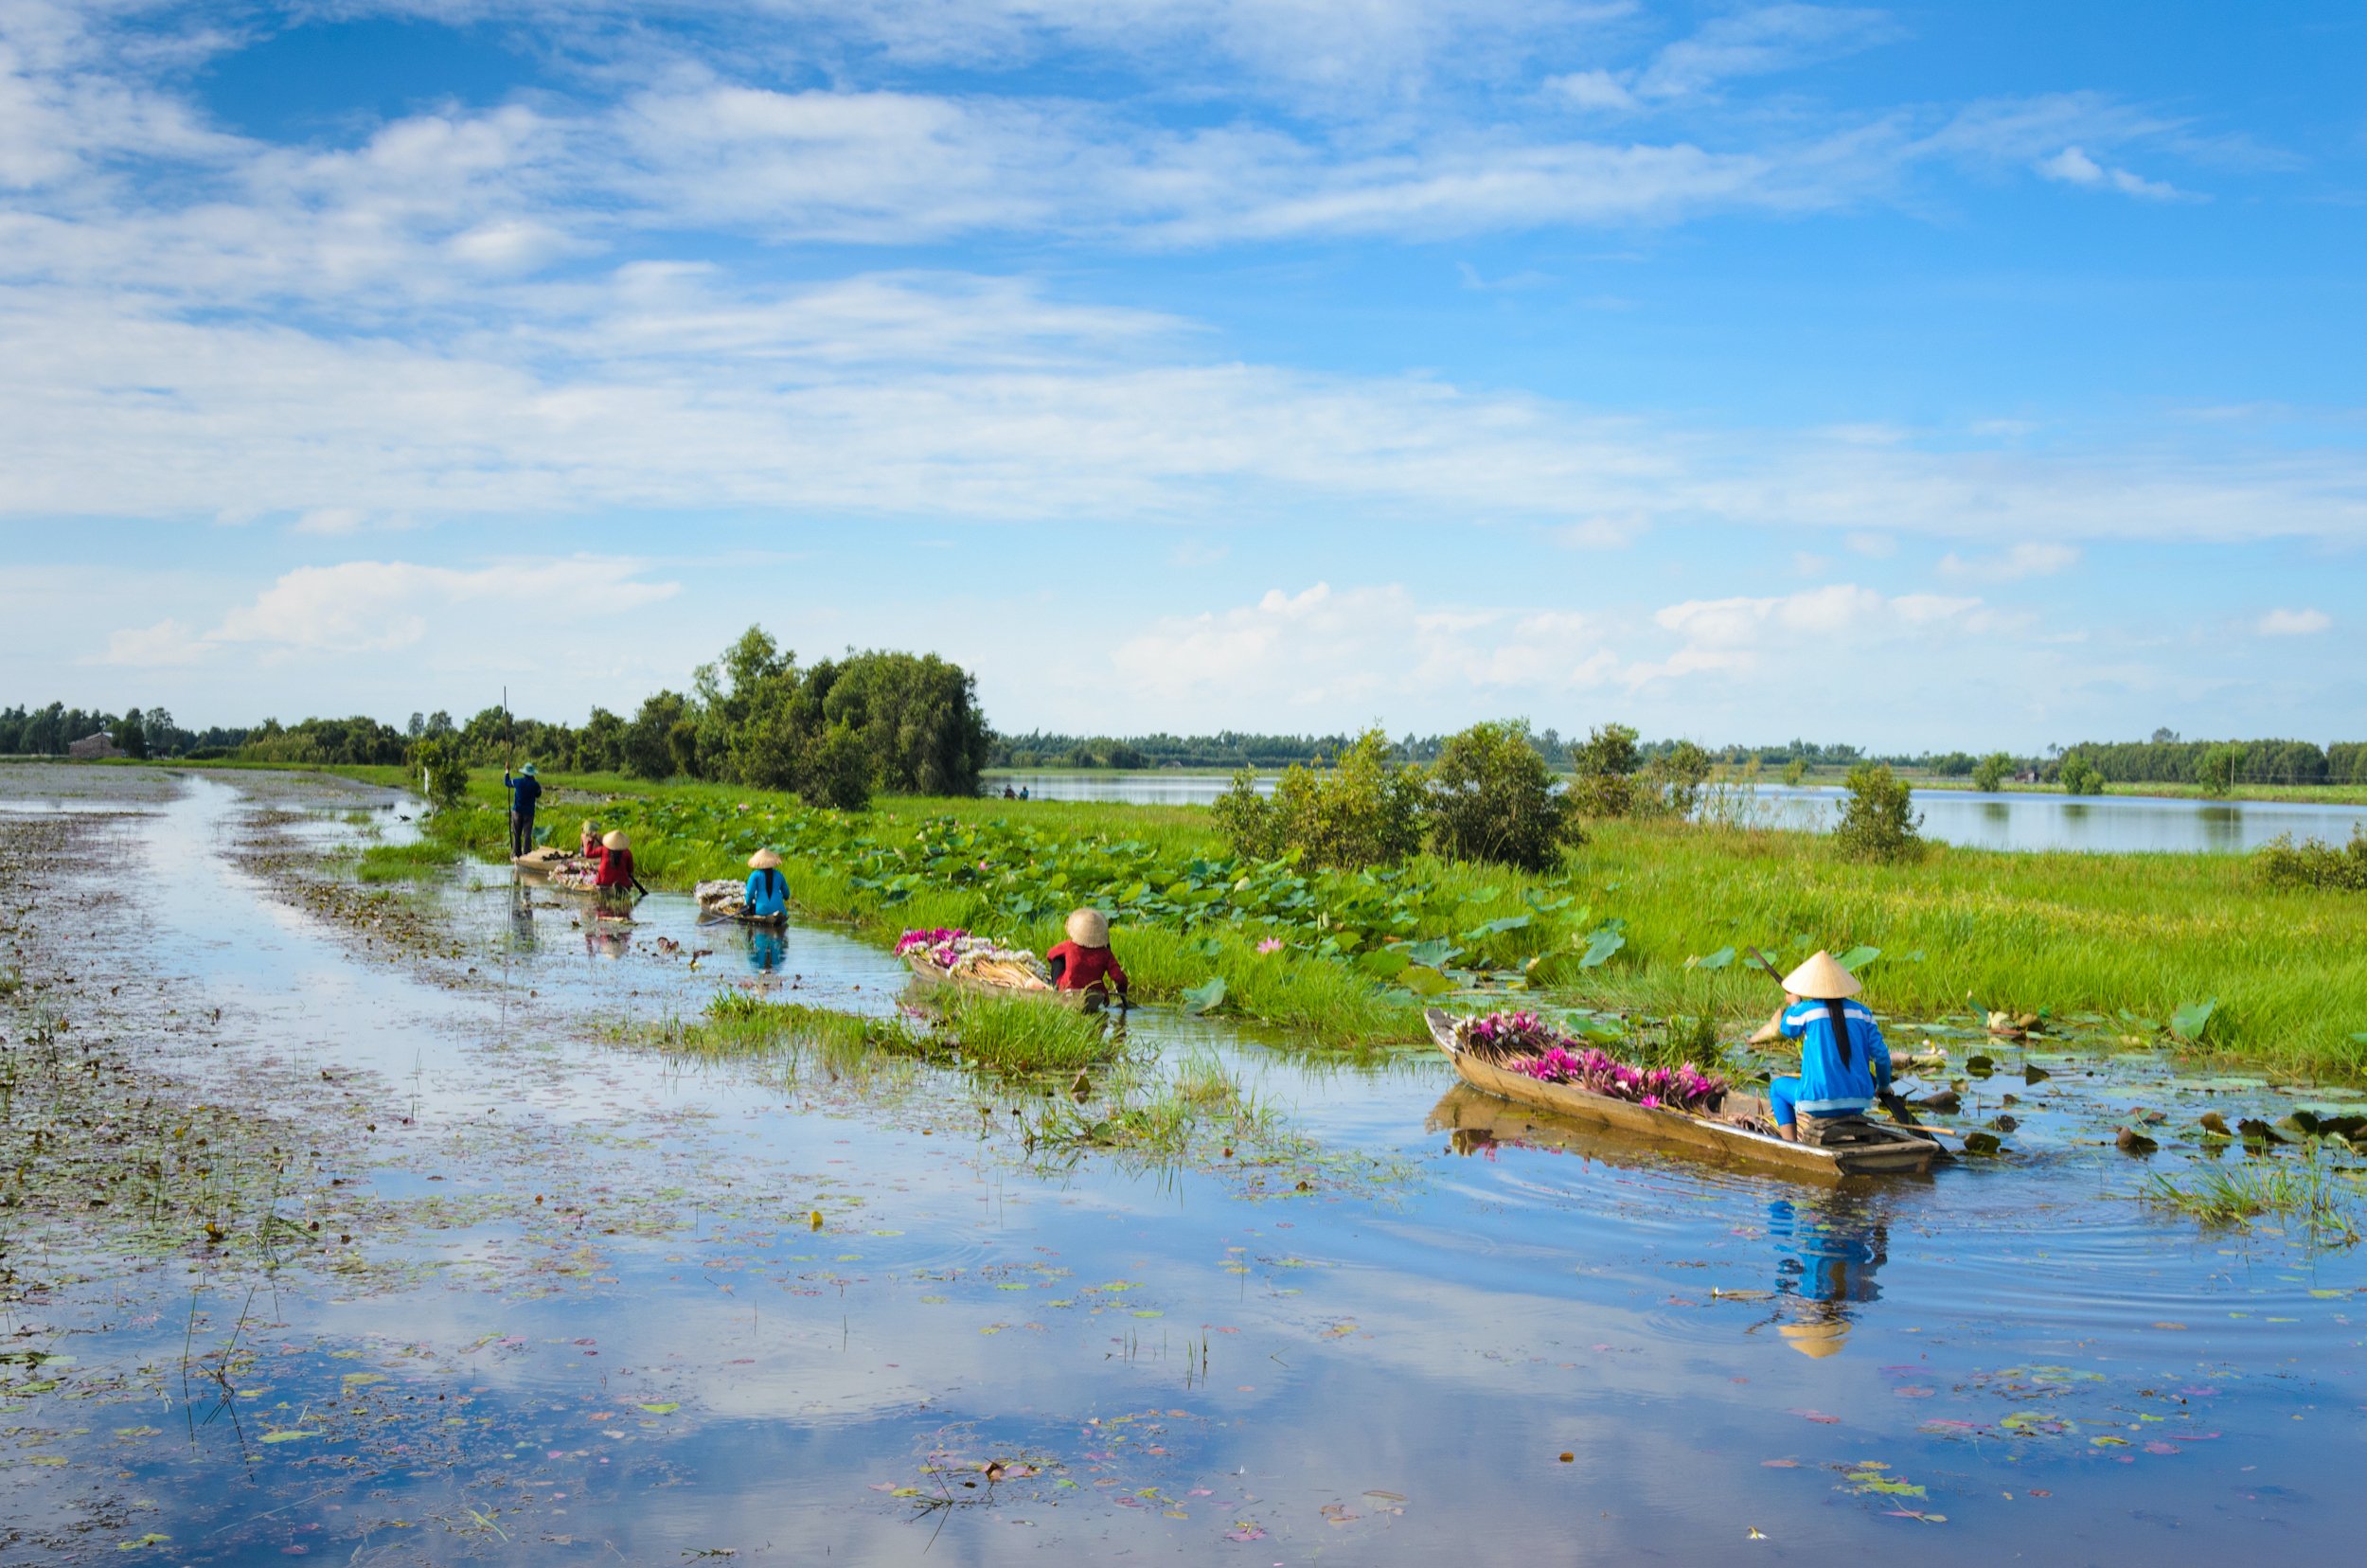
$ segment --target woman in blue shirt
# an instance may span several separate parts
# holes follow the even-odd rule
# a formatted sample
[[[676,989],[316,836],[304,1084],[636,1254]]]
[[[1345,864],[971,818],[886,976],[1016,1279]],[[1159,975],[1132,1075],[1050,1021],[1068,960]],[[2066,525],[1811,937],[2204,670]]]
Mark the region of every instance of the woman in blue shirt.
[[[779,870],[781,859],[773,849],[766,847],[756,852],[748,863],[752,869],[746,883],[744,898],[744,916],[749,918],[773,920],[786,918],[787,882]]]
[[[1802,1042],[1801,1074],[1775,1078],[1770,1082],[1769,1104],[1779,1135],[1789,1141],[1800,1140],[1799,1116],[1821,1121],[1862,1116],[1890,1086],[1892,1070],[1888,1050],[1871,1010],[1852,999],[1860,989],[1860,982],[1822,949],[1785,978],[1786,1004],[1762,1032]]]

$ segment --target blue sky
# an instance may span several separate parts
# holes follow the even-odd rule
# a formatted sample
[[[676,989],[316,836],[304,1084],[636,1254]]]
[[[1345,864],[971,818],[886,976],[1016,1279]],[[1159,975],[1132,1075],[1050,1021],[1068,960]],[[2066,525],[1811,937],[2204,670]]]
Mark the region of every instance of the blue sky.
[[[1711,741],[1810,735],[1884,747],[2016,747],[2151,731],[2367,737],[2363,588],[2367,13],[2348,5],[1654,5],[1549,0],[1010,0],[667,5],[472,0],[234,7],[0,1],[0,699],[169,706],[184,722],[482,706],[499,693],[552,718],[632,706],[758,620],[808,657],[859,645],[934,649],[976,670],[988,715],[1005,729],[1444,728],[1504,714],[1575,731],[1610,719]]]

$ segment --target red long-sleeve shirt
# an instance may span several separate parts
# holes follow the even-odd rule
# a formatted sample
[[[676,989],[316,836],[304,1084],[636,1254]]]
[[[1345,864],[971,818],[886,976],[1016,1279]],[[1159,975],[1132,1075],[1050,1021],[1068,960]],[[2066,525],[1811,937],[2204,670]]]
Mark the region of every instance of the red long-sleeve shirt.
[[[1056,972],[1058,988],[1063,990],[1084,990],[1105,986],[1105,979],[1123,992],[1130,983],[1111,948],[1085,948],[1075,942],[1063,940],[1046,953],[1046,962]]]
[[[632,886],[633,882],[633,864],[632,852],[629,849],[607,849],[604,846],[598,852],[598,872],[594,885],[604,888]]]

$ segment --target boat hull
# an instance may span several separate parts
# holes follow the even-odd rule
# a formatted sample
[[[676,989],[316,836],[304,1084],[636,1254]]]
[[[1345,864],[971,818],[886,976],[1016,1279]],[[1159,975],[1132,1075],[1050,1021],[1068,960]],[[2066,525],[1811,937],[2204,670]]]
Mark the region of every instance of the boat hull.
[[[1096,1011],[1107,1005],[1109,998],[1104,991],[1066,991],[1052,988],[1029,989],[997,986],[944,970],[917,952],[905,954],[906,965],[913,976],[915,989],[924,994],[947,991],[1006,999],[1035,1000],[1081,1011]]]
[[[1935,1140],[1909,1130],[1868,1123],[1874,1141],[1827,1148],[1793,1142],[1750,1129],[1659,1107],[1648,1107],[1592,1093],[1575,1085],[1547,1082],[1479,1060],[1455,1041],[1452,1018],[1438,1008],[1425,1014],[1433,1039],[1468,1084],[1498,1097],[1689,1153],[1719,1158],[1811,1180],[1829,1181],[1844,1177],[1926,1173],[1942,1150]]]

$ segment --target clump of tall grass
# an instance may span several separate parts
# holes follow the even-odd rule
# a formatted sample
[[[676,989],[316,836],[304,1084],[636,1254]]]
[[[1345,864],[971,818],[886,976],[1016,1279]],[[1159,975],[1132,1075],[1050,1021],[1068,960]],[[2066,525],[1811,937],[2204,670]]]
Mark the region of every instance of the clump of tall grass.
[[[356,875],[364,882],[431,880],[443,874],[462,858],[462,854],[452,845],[430,838],[408,844],[371,846],[362,852]]]
[[[2237,1225],[2264,1216],[2302,1223],[2322,1236],[2346,1242],[2357,1240],[2353,1185],[2312,1146],[2301,1160],[2252,1159],[2232,1167],[2207,1167],[2182,1178],[2162,1173],[2150,1176],[2141,1195],[2145,1201],[2176,1209],[2208,1224]]]
[[[1286,1139],[1280,1113],[1252,1094],[1223,1063],[1209,1056],[1184,1058],[1163,1075],[1154,1071],[1122,1070],[1104,1082],[1099,1100],[1053,1098],[1038,1111],[1026,1129],[1031,1147],[1060,1150],[1102,1149],[1166,1161],[1221,1154],[1239,1158],[1237,1148],[1278,1145]]]
[[[1006,999],[957,994],[947,998],[932,1033],[936,1043],[955,1051],[968,1062],[1004,1072],[1074,1072],[1109,1060],[1116,1048],[1102,1016],[1076,1011],[1040,999]]]

